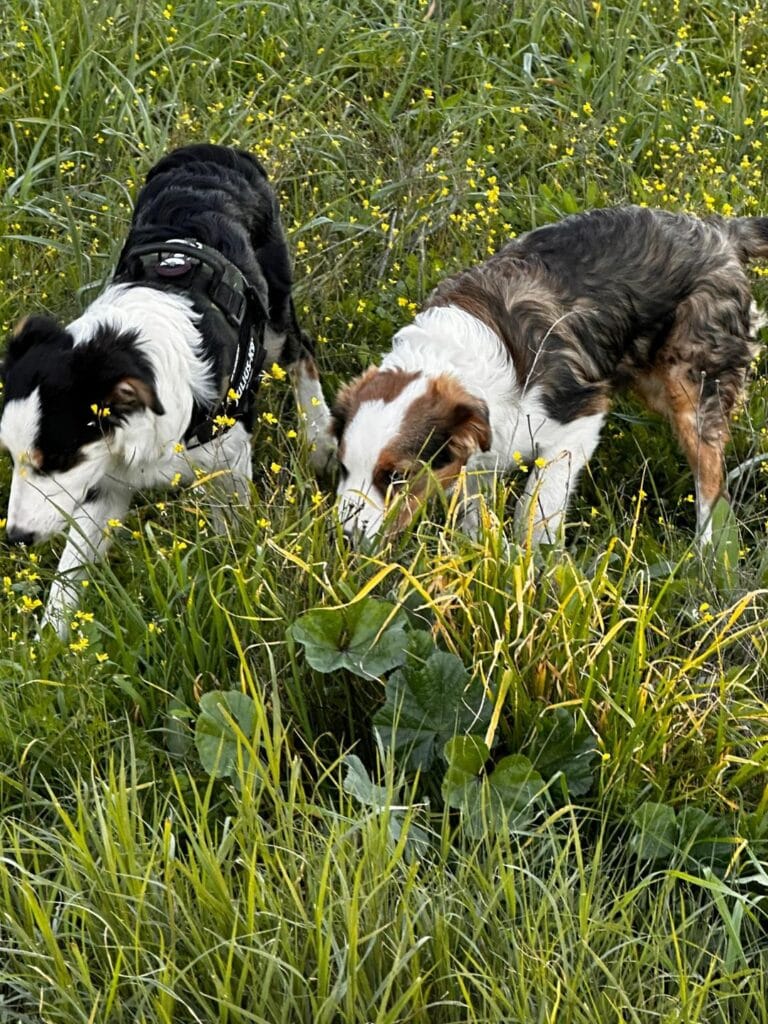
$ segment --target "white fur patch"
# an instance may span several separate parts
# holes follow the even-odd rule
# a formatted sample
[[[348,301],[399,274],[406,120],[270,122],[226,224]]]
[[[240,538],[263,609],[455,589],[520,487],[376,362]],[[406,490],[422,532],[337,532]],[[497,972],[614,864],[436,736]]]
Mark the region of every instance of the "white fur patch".
[[[9,452],[15,462],[25,462],[36,443],[40,427],[41,406],[39,388],[36,388],[31,394],[23,398],[14,399],[6,403],[0,421],[0,442]]]
[[[539,503],[533,531],[538,539],[558,529],[578,475],[597,444],[603,419],[602,413],[563,424],[546,415],[538,387],[520,388],[509,354],[500,338],[477,318],[455,307],[432,307],[416,316],[414,323],[400,330],[394,337],[392,350],[382,358],[381,369],[420,373],[392,402],[376,401],[364,402],[345,428],[343,439],[344,462],[349,474],[339,486],[339,515],[347,533],[377,534],[385,514],[384,497],[373,486],[372,477],[381,453],[402,429],[409,404],[426,392],[429,380],[448,374],[455,377],[469,394],[486,402],[492,433],[490,455],[495,457],[500,472],[523,460],[529,465],[538,457],[551,466],[550,472],[535,470],[521,512],[525,516],[527,503]]]
[[[154,373],[158,398],[166,410],[166,416],[157,418],[156,426],[167,444],[175,440],[186,430],[195,400],[203,404],[212,403],[216,396],[213,369],[204,352],[202,338],[197,328],[200,317],[192,308],[190,300],[182,294],[146,287],[120,284],[110,286],[67,328],[73,336],[76,345],[87,343],[102,325],[109,324],[119,331],[137,333],[136,346],[149,361]]]
[[[338,488],[340,517],[347,530],[361,532],[368,537],[377,532],[385,512],[385,496],[374,485],[373,476],[380,453],[401,432],[409,406],[425,393],[428,383],[426,377],[420,376],[408,384],[392,401],[376,400],[363,402],[346,427],[344,434],[344,467],[347,473]]]

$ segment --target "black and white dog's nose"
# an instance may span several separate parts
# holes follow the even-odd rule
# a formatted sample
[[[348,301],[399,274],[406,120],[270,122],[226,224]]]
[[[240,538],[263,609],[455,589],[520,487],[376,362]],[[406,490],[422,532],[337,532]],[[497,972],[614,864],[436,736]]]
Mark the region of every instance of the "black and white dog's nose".
[[[17,528],[9,527],[6,532],[8,542],[13,545],[33,545],[35,541],[35,534]]]

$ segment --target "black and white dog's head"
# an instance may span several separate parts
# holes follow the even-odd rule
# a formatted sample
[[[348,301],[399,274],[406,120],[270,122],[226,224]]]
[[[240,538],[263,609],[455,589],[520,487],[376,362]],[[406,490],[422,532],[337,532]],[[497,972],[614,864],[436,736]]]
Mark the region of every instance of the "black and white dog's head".
[[[98,485],[120,454],[119,433],[131,417],[164,414],[150,363],[136,343],[136,332],[119,330],[107,323],[98,325],[87,342],[76,345],[72,332],[47,317],[35,316],[20,322],[9,344],[2,367],[6,398],[0,422],[0,444],[9,452],[14,465],[7,519],[8,539],[16,544],[43,541],[63,529],[75,510]]]

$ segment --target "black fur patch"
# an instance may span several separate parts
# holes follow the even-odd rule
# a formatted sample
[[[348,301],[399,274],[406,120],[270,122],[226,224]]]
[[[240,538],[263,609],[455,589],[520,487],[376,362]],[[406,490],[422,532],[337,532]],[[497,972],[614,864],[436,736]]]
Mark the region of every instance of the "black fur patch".
[[[189,238],[215,249],[237,266],[258,293],[275,333],[287,335],[280,362],[292,363],[303,353],[312,353],[312,344],[300,329],[291,295],[292,273],[289,254],[282,227],[278,204],[261,164],[246,151],[207,144],[194,144],[170,152],[150,170],[136,203],[132,225],[117,264],[116,277],[134,279],[142,276],[129,254],[134,247],[148,243],[163,242],[171,238]],[[219,380],[224,382],[231,371],[231,355],[220,342],[228,334],[222,314],[207,303],[195,307],[202,316],[199,327],[206,353]],[[175,280],[161,286],[170,290],[179,290]]]

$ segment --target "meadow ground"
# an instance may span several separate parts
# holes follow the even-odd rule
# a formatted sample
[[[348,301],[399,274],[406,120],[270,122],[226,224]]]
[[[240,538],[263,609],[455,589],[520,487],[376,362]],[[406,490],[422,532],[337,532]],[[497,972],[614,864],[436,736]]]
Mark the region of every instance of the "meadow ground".
[[[338,534],[330,496],[309,474],[289,387],[276,373],[262,387],[252,507],[228,537],[212,533],[201,487],[170,495],[146,494],[116,533],[114,556],[88,578],[68,642],[35,633],[58,547],[12,551],[0,540],[0,1020],[4,1022],[422,1022],[747,1022],[767,1021],[765,923],[768,876],[766,536],[766,356],[761,356],[728,453],[733,512],[720,508],[714,552],[702,557],[693,544],[692,481],[665,427],[630,403],[618,405],[571,516],[567,551],[532,557],[505,544],[503,526],[524,470],[500,494],[477,543],[451,529],[452,509],[436,507],[395,550],[351,554]],[[263,160],[277,186],[295,260],[299,312],[318,345],[327,392],[374,359],[440,276],[492,251],[511,235],[578,209],[629,201],[701,213],[768,214],[765,162],[768,119],[768,12],[759,0],[593,2],[301,2],[6,0],[1,18],[0,321],[3,332],[32,309],[72,319],[109,276],[142,174],[168,147],[200,139],[247,147]],[[755,269],[755,295],[768,301],[766,281]],[[10,464],[2,462],[0,488],[5,508]]]

